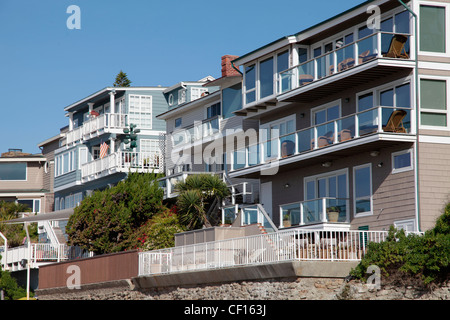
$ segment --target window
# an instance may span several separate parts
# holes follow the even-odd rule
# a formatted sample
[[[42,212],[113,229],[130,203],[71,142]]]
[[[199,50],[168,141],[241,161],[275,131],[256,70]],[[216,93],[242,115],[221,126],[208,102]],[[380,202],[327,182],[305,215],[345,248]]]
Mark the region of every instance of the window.
[[[325,174],[319,175],[305,178],[305,200],[310,200],[322,198],[327,197],[334,198],[338,198],[344,200],[348,197],[347,178],[347,170],[341,170]]]
[[[374,107],[373,94],[374,93],[368,93],[358,97],[358,112],[370,109]]]
[[[245,67],[245,103],[248,104],[254,102],[256,99],[256,72],[255,65],[252,65]]]
[[[360,216],[365,215],[372,214],[372,183],[371,164],[367,164],[353,168],[353,182],[354,204],[355,216]]]
[[[22,204],[26,206],[34,213],[39,213],[40,211],[40,199],[20,199],[16,201],[18,202],[16,203]]]
[[[339,118],[340,116],[340,101],[338,101],[327,105],[319,107],[313,110],[312,113],[313,117],[312,122],[316,125],[331,121]]]
[[[175,119],[175,128],[181,127],[182,123],[182,118],[179,118]]]
[[[178,89],[178,105],[179,105],[186,102],[186,91],[188,90],[184,89],[180,89],[179,91]]]
[[[447,127],[448,118],[447,114],[448,110],[447,109],[446,80],[420,79],[420,101],[421,111],[420,118],[422,126],[443,127]]]
[[[27,163],[17,162],[13,163],[0,163],[0,180],[19,181],[26,181],[27,179]]]
[[[75,150],[72,150],[56,156],[55,157],[55,177],[74,171],[76,169]]]
[[[262,136],[264,141],[267,141],[264,146],[265,150],[265,159],[271,158],[278,157],[278,145],[279,141],[278,138],[294,132],[295,130],[295,116],[290,116],[262,125],[261,130]]]
[[[193,101],[202,97],[202,94],[207,93],[209,89],[205,88],[192,87],[191,89],[190,87],[191,93],[191,97],[190,101]]]
[[[223,116],[224,118],[228,118],[232,116],[233,116],[233,111],[236,111],[242,108],[242,87],[240,83],[238,84],[228,88],[223,89],[222,94]]]
[[[140,152],[156,154],[159,154],[159,140],[147,139],[141,139],[140,142]]]
[[[221,114],[221,103],[219,102],[212,105],[207,108],[207,113],[206,118],[208,119],[212,118]]]
[[[152,96],[138,95],[129,95],[129,123],[136,124],[139,129],[152,129]]]
[[[439,53],[446,53],[446,38],[445,7],[434,6],[420,5],[420,29],[419,33],[420,37],[420,50],[423,51]]]
[[[412,155],[412,151],[410,148],[409,150],[405,150],[393,153],[392,154],[392,173],[398,173],[411,170],[413,169]]]

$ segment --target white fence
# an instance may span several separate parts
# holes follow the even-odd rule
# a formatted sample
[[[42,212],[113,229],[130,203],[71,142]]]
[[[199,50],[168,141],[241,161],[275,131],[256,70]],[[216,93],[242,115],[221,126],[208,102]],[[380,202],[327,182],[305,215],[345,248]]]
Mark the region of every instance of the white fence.
[[[385,240],[387,236],[387,231],[323,231],[293,229],[274,233],[204,243],[145,252],[139,253],[139,275],[147,275],[209,269],[234,266],[265,264],[283,261],[306,260],[345,261],[358,261],[363,257],[370,242],[380,242]]]
[[[92,253],[86,253],[78,247],[68,246],[64,244],[58,244],[58,245],[43,243],[32,243],[31,246],[23,246],[11,248],[5,248],[5,246],[0,246],[0,252],[1,258],[0,260],[2,268],[13,271],[19,270],[25,268],[19,264],[24,260],[30,260],[30,265],[34,268],[39,266],[39,264],[53,262],[58,262],[88,256],[92,256]]]

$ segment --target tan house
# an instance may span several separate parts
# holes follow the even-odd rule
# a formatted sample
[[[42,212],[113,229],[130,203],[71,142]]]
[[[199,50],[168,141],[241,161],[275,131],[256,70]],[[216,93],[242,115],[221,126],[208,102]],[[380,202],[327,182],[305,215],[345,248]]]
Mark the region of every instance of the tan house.
[[[27,205],[33,212],[37,213],[44,212],[46,195],[49,191],[44,185],[44,177],[49,176],[46,164],[48,160],[41,154],[35,154],[25,153],[20,149],[9,149],[9,151],[1,154],[0,159],[0,201],[13,201]]]
[[[221,169],[229,180],[258,181],[259,191],[252,201],[260,205],[251,210],[262,211],[280,228],[296,227],[326,230],[387,230],[391,225],[411,231],[423,231],[431,228],[449,200],[450,190],[450,98],[448,91],[450,76],[450,2],[442,0],[424,1],[373,0],[364,2],[323,22],[299,32],[282,38],[232,60],[229,64],[243,76],[227,79],[226,88],[239,88],[239,108],[233,105],[232,115],[227,115],[226,122],[242,129],[247,135],[233,142],[234,147],[225,149],[226,155],[214,155],[222,160]],[[221,90],[161,115],[167,121],[169,146],[176,147],[180,140],[190,144],[193,156],[187,161],[167,169],[170,174],[177,167],[191,172],[196,159],[205,159],[205,148],[224,136],[223,125],[209,126],[208,110],[214,105],[213,97],[225,107],[223,85]],[[175,130],[179,125],[182,130],[186,119],[200,119],[199,128],[214,127],[201,137],[189,122],[183,131]],[[256,141],[243,125],[249,123],[256,129]],[[259,215],[250,213],[243,218],[256,223]],[[225,110],[217,111],[219,124],[224,120]],[[172,189],[177,180],[166,179]],[[210,171],[211,165],[204,163],[205,171]]]

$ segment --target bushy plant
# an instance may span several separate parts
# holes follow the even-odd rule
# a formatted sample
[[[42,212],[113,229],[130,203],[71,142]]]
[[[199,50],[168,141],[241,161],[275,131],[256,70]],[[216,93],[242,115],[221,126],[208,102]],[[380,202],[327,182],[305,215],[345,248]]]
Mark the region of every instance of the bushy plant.
[[[153,217],[152,219],[148,220],[146,224],[142,226],[138,234],[136,247],[144,251],[175,247],[174,234],[182,232],[187,228],[180,223],[176,211],[176,207],[172,207],[172,209],[167,209],[163,212]]]
[[[135,241],[134,235],[140,227],[156,214],[163,211],[162,201],[163,191],[159,186],[156,175],[148,173],[130,173],[127,178],[111,188],[100,191],[96,191],[91,195],[83,200],[70,218],[66,228],[70,245],[76,245],[99,254],[117,252],[133,248]]]
[[[0,201],[0,231],[5,235],[8,240],[8,247],[14,247],[23,245],[24,241],[26,237],[26,232],[23,224],[7,224],[1,222],[18,218],[18,212],[30,212],[30,208],[26,205],[9,201]],[[37,241],[38,237],[37,226],[36,222],[28,225],[28,229],[31,242]],[[2,239],[0,237],[0,244],[2,243]]]
[[[179,218],[181,223],[187,226],[189,230],[201,228],[202,226],[210,227],[218,223],[218,218],[215,214],[214,209],[214,205],[218,203],[230,194],[230,192],[225,182],[222,181],[219,176],[208,174],[200,174],[188,176],[184,182],[180,182],[174,187],[179,193],[177,200],[177,205],[179,212]]]
[[[26,290],[18,285],[16,280],[11,276],[10,272],[6,271],[1,271],[0,269],[0,290],[3,290],[5,300],[16,300],[21,298],[26,297]],[[30,296],[32,296],[32,293],[30,293]]]
[[[448,205],[443,215],[438,218],[435,227],[427,232],[423,235],[411,234],[406,236],[403,230],[397,230],[393,227],[390,228],[386,241],[379,243],[370,243],[366,254],[357,267],[351,271],[351,275],[363,280],[367,277],[366,271],[370,265],[377,265],[380,269],[384,284],[390,284],[417,285],[430,287],[438,283],[449,280],[450,262],[450,205]]]

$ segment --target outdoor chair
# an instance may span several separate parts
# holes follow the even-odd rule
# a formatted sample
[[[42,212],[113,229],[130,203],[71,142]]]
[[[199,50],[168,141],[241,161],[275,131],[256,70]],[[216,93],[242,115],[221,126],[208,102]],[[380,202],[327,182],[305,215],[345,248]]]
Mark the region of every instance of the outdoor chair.
[[[385,132],[406,133],[406,129],[403,125],[403,120],[407,114],[407,112],[403,110],[396,110],[391,113],[391,114],[387,123],[385,127],[383,127],[383,131]]]
[[[299,75],[299,85],[301,86],[305,84],[313,81],[314,79],[312,75],[306,74],[301,74],[303,75]]]
[[[405,45],[408,39],[406,36],[397,34],[392,37],[390,45],[389,50],[385,55],[384,53],[384,57],[396,58],[400,58],[409,59],[409,55],[407,53],[405,49]]]

